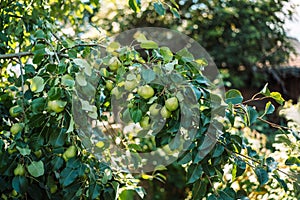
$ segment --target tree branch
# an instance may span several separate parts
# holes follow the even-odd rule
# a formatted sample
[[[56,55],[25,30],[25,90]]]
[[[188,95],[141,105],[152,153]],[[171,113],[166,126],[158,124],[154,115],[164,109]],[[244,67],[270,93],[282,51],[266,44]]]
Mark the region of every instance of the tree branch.
[[[35,55],[31,52],[21,52],[19,53],[5,54],[1,54],[0,57],[0,59],[9,59],[22,57]],[[66,54],[59,53],[53,52],[55,53],[59,56],[67,58],[68,58],[70,57]],[[49,54],[44,54],[47,55],[51,55]]]
[[[21,52],[19,53],[5,54],[0,55],[0,59],[6,59],[17,58],[26,56],[30,56],[34,54],[31,52]]]

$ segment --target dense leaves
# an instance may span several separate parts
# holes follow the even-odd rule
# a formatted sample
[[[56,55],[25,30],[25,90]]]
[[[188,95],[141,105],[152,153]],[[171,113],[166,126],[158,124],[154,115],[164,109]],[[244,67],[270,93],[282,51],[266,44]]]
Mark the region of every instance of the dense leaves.
[[[276,159],[264,157],[248,140],[242,129],[247,126],[253,127],[267,115],[275,112],[275,106],[269,101],[261,112],[253,106],[246,104],[254,100],[269,98],[281,104],[285,101],[278,92],[270,92],[266,86],[250,100],[245,100],[238,90],[229,90],[223,99],[211,90],[216,86],[203,74],[203,69],[209,64],[206,59],[196,57],[186,48],[174,51],[140,34],[135,35],[139,51],[133,46],[123,46],[116,42],[88,43],[82,40],[67,37],[60,28],[69,25],[79,34],[85,20],[90,21],[95,11],[99,9],[99,1],[72,1],[68,2],[54,1],[45,2],[33,1],[29,4],[22,2],[1,1],[0,21],[1,54],[0,117],[0,166],[1,198],[38,199],[133,199],[136,193],[140,198],[145,198],[146,192],[142,187],[141,180],[152,180],[166,181],[166,177],[159,172],[168,169],[161,165],[155,166],[152,173],[131,173],[128,166],[130,161],[130,168],[138,168],[145,163],[139,153],[147,153],[160,148],[165,149],[163,158],[172,157],[173,176],[167,176],[172,170],[167,171],[165,175],[179,187],[187,187],[190,198],[199,199],[205,197],[209,199],[246,199],[253,188],[249,187],[237,189],[233,187],[234,181],[251,173],[256,175],[258,191],[275,180],[288,192],[287,181],[293,181],[295,192],[290,191],[295,197],[299,189],[299,182],[294,178],[290,180],[282,174]],[[158,15],[167,16],[169,10],[175,18],[180,18],[176,1],[167,2],[155,1],[153,7]],[[114,122],[110,122],[110,114],[116,114],[114,104],[120,107],[118,115],[125,124],[133,123],[141,128],[136,132],[124,133],[123,129],[113,128]],[[236,15],[237,10],[230,10],[223,8],[215,16],[227,19]],[[142,11],[142,1],[130,0],[127,5],[137,14]],[[284,161],[287,166],[299,166],[299,158],[295,152]],[[104,124],[99,130],[92,129],[89,122],[97,120]],[[127,153],[110,151],[117,145]],[[120,161],[115,156],[129,155],[133,155]],[[283,135],[277,141],[292,142]],[[178,157],[174,156],[178,149],[181,153]],[[215,118],[214,112],[223,114]],[[206,24],[200,20],[198,26]],[[180,181],[173,181],[175,176]],[[183,13],[186,8],[183,2]],[[208,30],[214,30],[209,25]],[[225,177],[231,175],[230,179]]]
[[[105,29],[110,32],[115,31],[122,31],[138,27],[167,27],[172,29],[179,30],[197,40],[213,57],[218,67],[229,69],[232,76],[229,77],[231,81],[234,81],[234,85],[243,87],[254,86],[260,87],[259,82],[252,80],[265,81],[262,73],[257,73],[256,68],[261,67],[274,67],[286,61],[293,49],[287,36],[284,25],[286,19],[294,19],[294,5],[290,4],[290,0],[263,0],[259,1],[239,0],[224,1],[222,0],[207,0],[197,1],[178,0],[176,1],[162,1],[153,5],[147,0],[148,6],[145,12],[139,13],[139,15],[126,15],[119,13],[111,17],[106,18],[106,14],[101,15],[103,19],[100,23],[105,25]],[[119,21],[118,28],[113,27],[109,20]],[[119,5],[115,5],[110,9],[105,12],[110,13],[117,9]],[[175,4],[179,6],[180,13],[179,17]]]

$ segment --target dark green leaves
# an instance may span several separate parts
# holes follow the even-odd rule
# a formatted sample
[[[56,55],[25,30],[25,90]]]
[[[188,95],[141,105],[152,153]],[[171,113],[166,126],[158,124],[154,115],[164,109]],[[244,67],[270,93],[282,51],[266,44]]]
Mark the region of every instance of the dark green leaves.
[[[22,194],[26,192],[28,188],[28,181],[25,176],[15,176],[12,181],[12,185],[13,189],[17,191],[17,192]]]
[[[249,106],[247,106],[247,116],[246,114],[247,118],[247,121],[249,126],[253,124],[257,119],[259,115],[258,114],[258,113],[253,107]]]
[[[216,145],[215,151],[214,152],[212,156],[214,159],[214,157],[218,157],[221,156],[224,151],[224,146],[222,145]]]
[[[300,161],[299,157],[292,156],[288,158],[285,162],[285,164],[290,166],[291,165],[295,165],[300,166]]]
[[[278,176],[279,175],[274,174],[273,176],[284,189],[286,192],[288,189],[287,183]]]
[[[50,144],[54,146],[55,147],[60,147],[64,145],[66,137],[66,129],[54,129],[50,136],[49,140]]]
[[[163,5],[159,2],[156,2],[152,5],[154,5],[154,8],[156,12],[160,15],[164,15],[166,12],[166,11]]]
[[[207,190],[207,182],[202,180],[198,180],[197,182],[193,183],[192,194],[193,192],[193,199],[196,200],[202,199],[205,195]]]
[[[235,89],[230,89],[232,90],[227,91],[225,95],[225,102],[229,104],[229,103],[234,104],[238,104],[242,103],[243,99],[243,97],[240,91],[239,91]]]
[[[178,19],[180,19],[180,15],[177,9],[173,7],[170,8],[170,9],[173,14],[174,17]]]
[[[75,181],[79,174],[79,173],[78,169],[75,169],[67,167],[68,168],[66,168],[61,172],[61,176],[60,183],[65,187],[69,185]]]
[[[266,105],[265,108],[264,114],[262,115],[272,114],[275,110],[275,108],[273,104],[269,101]]]
[[[269,179],[268,174],[266,170],[260,167],[258,167],[255,169],[255,173],[257,176],[257,178],[261,186],[262,185],[263,185],[267,183]]]
[[[236,195],[235,191],[231,188],[225,188],[224,190],[220,191],[219,190],[220,199],[225,200],[234,200],[236,199]]]
[[[141,121],[142,117],[142,111],[139,109],[130,109],[130,114],[133,121],[134,122],[136,123]]]
[[[194,164],[190,166],[189,166],[187,175],[188,181],[187,180],[188,185],[189,183],[193,183],[198,180],[201,176],[203,172],[202,166],[199,164]]]

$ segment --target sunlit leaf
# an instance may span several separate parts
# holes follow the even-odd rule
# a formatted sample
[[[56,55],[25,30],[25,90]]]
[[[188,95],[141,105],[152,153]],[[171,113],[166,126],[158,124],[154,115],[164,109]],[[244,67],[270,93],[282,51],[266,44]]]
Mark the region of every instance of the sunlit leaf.
[[[38,177],[44,175],[44,165],[42,161],[34,161],[29,165],[28,166],[28,172],[34,177]]]

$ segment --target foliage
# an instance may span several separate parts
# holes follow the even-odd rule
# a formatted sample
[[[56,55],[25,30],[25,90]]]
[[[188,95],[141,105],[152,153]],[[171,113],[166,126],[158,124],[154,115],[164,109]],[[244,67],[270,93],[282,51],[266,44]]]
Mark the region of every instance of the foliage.
[[[203,1],[176,1],[178,7],[173,6],[180,11],[180,16],[174,13],[171,7],[173,1],[164,1],[158,6],[147,4],[144,12],[133,15],[127,15],[123,12],[115,13],[116,6],[97,15],[102,15],[100,23],[105,24],[104,29],[110,32],[122,31],[133,28],[140,27],[165,27],[180,31],[197,40],[210,54],[219,68],[225,68],[230,70],[231,77],[239,80],[237,84],[244,86],[258,83],[252,79],[265,81],[260,73],[255,73],[257,67],[264,67],[268,66],[275,67],[286,61],[289,57],[290,53],[294,51],[290,43],[286,32],[283,26],[286,19],[293,19],[294,9],[295,5],[290,5],[288,0],[267,0],[259,1],[237,0],[230,1],[212,0],[207,0]],[[111,20],[117,22],[118,25],[110,23]],[[241,75],[240,71],[245,71]]]
[[[200,58],[195,58],[186,48],[175,52],[148,39],[141,34],[136,36],[139,51],[132,46],[122,46],[114,42],[88,43],[81,40],[72,40],[59,31],[62,21],[76,27],[86,17],[91,17],[88,12],[81,13],[82,10],[98,9],[96,2],[85,3],[78,1],[63,4],[59,1],[50,1],[46,4],[35,2],[31,4],[16,2],[2,1],[1,12],[1,51],[0,120],[0,166],[1,198],[38,199],[132,199],[134,190],[142,199],[146,193],[140,184],[140,179],[166,181],[160,171],[166,168],[157,165],[153,173],[131,174],[123,162],[114,164],[110,149],[111,142],[99,139],[95,141],[85,133],[91,134],[85,123],[95,119],[108,123],[108,117],[105,113],[114,113],[113,101],[117,101],[121,107],[122,121],[132,121],[144,127],[139,131],[126,134],[113,128],[102,127],[98,135],[108,133],[110,139],[135,156],[137,152],[148,152],[164,146],[171,156],[177,148],[184,152],[176,161],[175,166],[186,171],[186,183],[191,190],[190,198],[226,199],[247,198],[250,189],[233,190],[232,183],[236,178],[246,173],[246,169],[251,168],[257,179],[257,188],[261,189],[275,179],[285,188],[285,181],[291,181],[288,177],[284,177],[277,165],[277,161],[270,157],[266,158],[254,150],[241,131],[235,131],[246,126],[253,127],[258,120],[269,123],[262,118],[275,111],[272,102],[267,103],[264,112],[260,115],[256,108],[246,104],[251,101],[269,98],[282,105],[284,101],[278,92],[270,92],[266,86],[250,100],[245,101],[238,90],[229,90],[223,99],[212,92],[213,85],[201,71],[206,62]],[[159,115],[165,116],[162,123],[149,115],[149,108],[156,103],[163,107],[166,101],[175,96],[180,105],[165,106],[166,115],[160,110]],[[223,182],[224,170],[228,165],[232,165],[232,179],[216,189],[215,184]],[[137,13],[140,8],[139,1],[129,1],[129,6]],[[154,2],[155,11],[165,15],[161,2]],[[298,164],[298,157],[291,157],[284,161],[286,165]],[[57,7],[62,7],[67,12],[75,12],[79,16],[68,15],[55,11]],[[178,136],[179,126],[186,130],[182,132],[189,140],[184,141]],[[217,121],[212,113],[218,110],[225,115]],[[138,156],[129,162],[136,167],[142,162]],[[169,7],[173,15],[177,16],[176,2]],[[188,128],[194,123],[199,125],[196,130]],[[298,180],[294,181],[296,194],[299,187]],[[107,160],[98,159],[99,151]],[[138,90],[136,86],[143,86],[144,92]],[[207,137],[218,135],[213,140]],[[143,138],[151,131],[149,138]],[[211,130],[211,124],[215,125]]]

